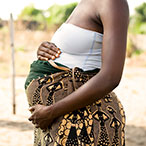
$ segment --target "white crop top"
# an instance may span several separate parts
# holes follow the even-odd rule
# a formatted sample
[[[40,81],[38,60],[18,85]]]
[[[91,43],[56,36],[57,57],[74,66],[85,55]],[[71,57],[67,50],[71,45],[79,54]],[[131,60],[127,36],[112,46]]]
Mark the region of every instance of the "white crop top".
[[[69,23],[63,23],[60,28],[56,31],[52,38],[51,42],[53,42],[59,49],[60,47],[62,54],[61,52],[60,57],[55,59],[55,62],[57,62],[67,66],[70,68],[77,67],[81,68],[86,71],[87,70],[92,70],[97,68],[101,68],[101,58],[103,34],[93,31],[85,29]]]

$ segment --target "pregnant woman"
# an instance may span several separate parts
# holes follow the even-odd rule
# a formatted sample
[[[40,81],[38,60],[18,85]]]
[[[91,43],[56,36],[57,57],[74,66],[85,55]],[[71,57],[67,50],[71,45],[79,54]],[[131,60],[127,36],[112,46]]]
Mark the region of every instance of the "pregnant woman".
[[[81,0],[71,15],[54,34],[50,42],[43,42],[38,49],[38,60],[33,62],[31,65],[30,72],[26,81],[25,86],[31,113],[32,115],[28,118],[35,125],[34,134],[34,146],[103,146],[124,146],[125,144],[124,130],[125,124],[125,117],[122,105],[112,90],[116,88],[120,82],[123,70],[125,58],[128,25],[129,19],[129,10],[126,0]]]

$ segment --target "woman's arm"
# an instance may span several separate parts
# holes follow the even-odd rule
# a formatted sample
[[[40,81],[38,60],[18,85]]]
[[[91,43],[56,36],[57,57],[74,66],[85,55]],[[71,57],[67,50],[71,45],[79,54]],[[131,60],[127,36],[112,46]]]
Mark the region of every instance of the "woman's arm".
[[[72,111],[83,107],[94,102],[95,101],[103,97],[108,93],[112,91],[119,83],[121,78],[125,59],[126,45],[127,37],[127,33],[129,18],[129,12],[127,2],[124,0],[103,0],[98,3],[96,7],[98,10],[98,14],[100,15],[101,21],[102,21],[104,30],[102,54],[102,67],[99,73],[77,90],[62,100],[58,102],[53,105],[54,117],[57,117]]]
[[[108,93],[112,91],[119,83],[121,78],[125,59],[126,45],[127,36],[127,32],[129,17],[129,12],[127,2],[124,0],[103,0],[101,1],[97,1],[100,2],[96,5],[95,3],[96,10],[98,10],[97,15],[99,15],[103,24],[104,30],[103,44],[102,53],[102,67],[99,73],[92,78],[86,83],[77,90],[63,99],[53,105],[48,107],[48,120],[53,118],[53,119],[65,114],[86,106],[103,97]],[[30,120],[34,118],[33,117],[37,115],[35,111],[30,119]],[[31,110],[35,110],[35,107],[32,107]]]

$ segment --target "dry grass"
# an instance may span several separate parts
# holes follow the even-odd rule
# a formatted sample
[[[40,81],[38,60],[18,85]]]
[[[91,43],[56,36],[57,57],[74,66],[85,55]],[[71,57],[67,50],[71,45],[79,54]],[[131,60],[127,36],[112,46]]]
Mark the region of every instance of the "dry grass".
[[[27,75],[29,71],[29,67],[31,62],[36,59],[36,51],[40,44],[44,41],[50,41],[51,36],[52,36],[54,31],[45,32],[39,31],[16,31],[15,34],[15,61],[16,75],[22,76]],[[12,64],[11,57],[11,53],[10,44],[9,35],[7,32],[5,35],[1,35],[4,33],[0,31],[0,35],[6,37],[5,38],[5,39],[0,38],[0,66],[1,70],[0,73],[0,77],[7,77],[11,75],[11,68]],[[2,40],[8,40],[7,43],[4,41]],[[4,49],[3,47],[4,45]]]

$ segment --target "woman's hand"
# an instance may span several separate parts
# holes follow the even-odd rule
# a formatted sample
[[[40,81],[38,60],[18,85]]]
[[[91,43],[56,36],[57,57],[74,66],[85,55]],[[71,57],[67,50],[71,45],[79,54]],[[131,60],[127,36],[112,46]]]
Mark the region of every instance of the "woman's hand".
[[[45,60],[46,61],[51,59],[54,60],[59,57],[59,56],[61,52],[59,48],[57,48],[57,46],[53,43],[49,42],[45,41],[47,42],[43,42],[39,47],[37,51],[37,56],[39,60]]]
[[[52,123],[54,119],[53,117],[52,110],[52,106],[36,105],[31,107],[30,106],[29,110],[32,114],[30,118],[29,117],[29,121],[33,121],[32,122],[35,126],[36,128],[40,128],[44,130],[48,128]]]

